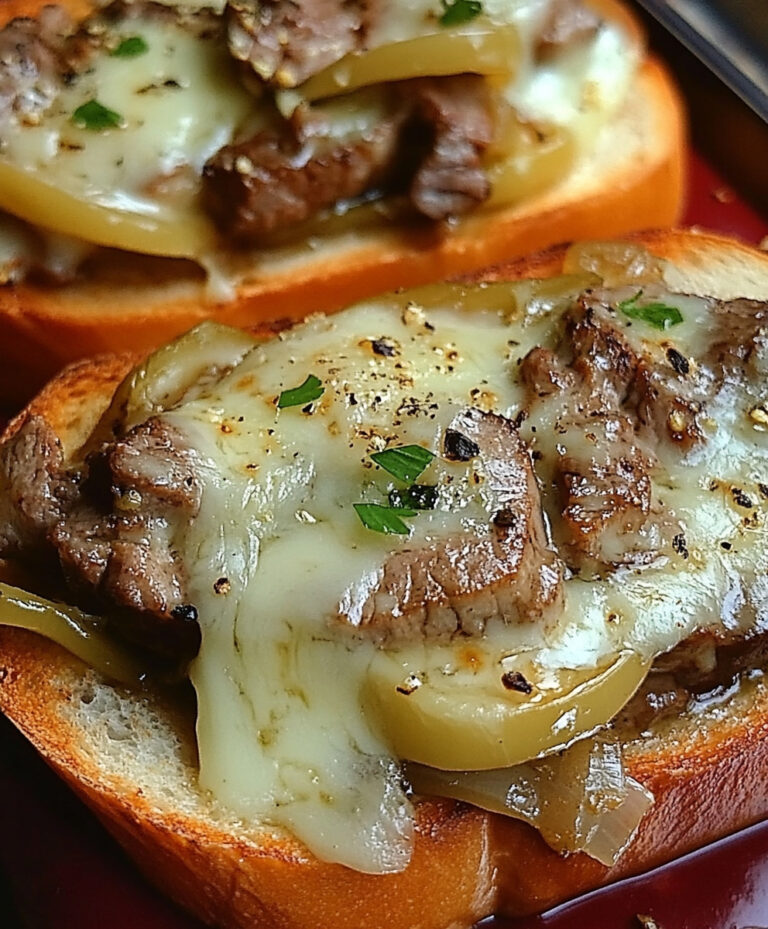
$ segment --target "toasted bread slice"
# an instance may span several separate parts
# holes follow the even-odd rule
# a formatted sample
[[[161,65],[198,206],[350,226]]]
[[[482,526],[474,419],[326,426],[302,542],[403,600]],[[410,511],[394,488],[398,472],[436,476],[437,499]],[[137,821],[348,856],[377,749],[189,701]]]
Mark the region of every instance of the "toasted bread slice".
[[[216,294],[197,265],[180,259],[153,258],[101,248],[82,267],[77,279],[67,285],[49,285],[33,280],[0,288],[0,321],[4,334],[4,365],[0,377],[0,404],[22,403],[66,363],[104,351],[148,350],[208,317],[236,326],[254,326],[334,309],[397,286],[413,286],[464,273],[556,244],[581,238],[618,236],[639,229],[672,225],[680,219],[684,190],[684,120],[682,103],[664,67],[648,58],[638,73],[625,106],[595,139],[594,148],[555,186],[512,205],[480,211],[450,225],[376,225],[313,237],[311,241],[262,250],[251,265],[239,268],[233,289]],[[616,0],[603,0],[598,7],[638,36],[638,24]],[[0,16],[34,12],[38,0],[21,0],[0,11]],[[85,3],[68,0],[74,13],[82,14]]]
[[[419,799],[414,857],[403,873],[375,876],[319,861],[290,835],[236,820],[197,788],[192,709],[152,691],[137,693],[111,685],[56,646],[27,632],[0,629],[0,706],[54,768],[93,809],[153,882],[198,917],[222,929],[324,929],[465,927],[490,913],[517,914],[537,912],[587,889],[647,869],[758,820],[768,814],[768,690],[761,675],[751,675],[728,698],[692,715],[658,721],[640,737],[631,727],[623,731],[628,772],[652,791],[656,800],[629,847],[612,868],[581,854],[557,855],[529,825],[447,800]],[[758,299],[768,298],[768,255],[717,236],[681,231],[661,231],[632,238],[666,261],[665,278],[671,290]],[[89,433],[135,355],[105,356],[71,366],[54,380],[7,429],[10,436],[32,412],[46,416],[67,447],[76,447]],[[482,280],[507,280],[556,274],[563,269],[564,248],[484,272]]]

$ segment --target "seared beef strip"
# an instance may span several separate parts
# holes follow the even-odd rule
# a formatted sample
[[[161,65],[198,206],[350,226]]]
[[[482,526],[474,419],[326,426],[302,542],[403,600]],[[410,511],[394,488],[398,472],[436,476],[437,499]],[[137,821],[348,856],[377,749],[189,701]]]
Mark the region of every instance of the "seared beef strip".
[[[480,160],[494,133],[492,110],[486,82],[481,76],[467,74],[398,82],[389,87],[386,114],[375,127],[338,137],[323,129],[323,105],[301,108],[291,120],[282,120],[275,110],[273,127],[224,147],[204,166],[203,202],[222,234],[238,246],[252,244],[274,231],[293,227],[334,204],[378,191],[410,193],[411,206],[432,221],[466,214],[487,199],[491,188]],[[223,35],[223,21],[208,12],[187,12],[145,0],[117,0],[77,26],[59,7],[45,8],[38,19],[15,19],[0,31],[0,116],[13,114],[28,121],[37,121],[63,88],[85,69],[91,56],[117,39],[116,25],[144,16],[168,18],[198,35]],[[257,3],[240,0],[229,5],[227,12],[231,36],[254,30],[246,56],[266,54],[262,66],[280,83],[294,66],[303,77],[363,41],[369,19],[376,14],[376,2],[340,4],[332,0]],[[269,67],[264,63],[272,52],[277,56]],[[296,43],[286,47],[286,36]]]
[[[487,531],[447,538],[418,549],[404,549],[390,556],[379,572],[374,585],[361,585],[342,606],[340,618],[380,643],[425,639],[445,640],[457,635],[480,636],[490,621],[516,622],[537,621],[546,622],[559,616],[562,606],[562,564],[548,544],[538,489],[528,450],[511,421],[500,415],[469,409],[456,418],[450,427],[476,446],[487,492],[492,493],[498,508]]]
[[[579,299],[579,319],[574,318],[570,334],[573,345],[573,366],[591,387],[593,402],[607,401],[611,406],[619,405],[631,413],[636,413],[645,436],[654,442],[666,442],[686,452],[704,438],[699,421],[704,395],[697,380],[687,375],[675,358],[659,348],[657,356],[636,353],[622,334],[611,311],[610,298],[604,292],[592,292]]]
[[[768,664],[768,632],[761,632],[746,637],[742,634],[704,630],[696,633],[656,660],[648,676],[630,702],[623,709],[615,721],[622,727],[628,726],[640,734],[658,719],[678,716],[689,707],[696,709],[696,700],[733,685],[738,678],[754,669],[764,669]]]
[[[338,202],[381,188],[388,190],[405,190],[410,183],[410,203],[422,214],[435,221],[470,212],[487,198],[491,189],[479,158],[494,134],[488,90],[483,79],[472,74],[406,81],[396,84],[385,117],[371,130],[342,139],[323,131],[323,106],[312,107],[310,113],[297,112],[293,119],[236,144],[225,146],[211,158],[204,168],[204,204],[221,232],[234,243],[246,245],[273,231],[293,226]]]
[[[403,90],[416,104],[419,118],[433,134],[432,146],[416,171],[410,187],[410,200],[420,213],[435,221],[466,214],[484,202],[490,194],[490,183],[481,162],[481,155],[492,140],[494,128],[488,87],[484,79],[476,75],[460,75],[434,79],[422,79],[406,82]]]
[[[700,435],[697,423],[698,406],[671,389],[682,379],[670,361],[662,371],[651,358],[641,358],[628,343],[612,316],[608,294],[582,293],[566,320],[564,336],[556,352],[541,348],[532,349],[521,364],[521,378],[528,391],[528,409],[535,410],[544,403],[554,412],[555,430],[558,436],[558,453],[553,466],[553,479],[559,492],[558,542],[573,569],[590,574],[622,565],[648,562],[670,543],[677,529],[656,511],[652,502],[650,473],[655,461],[650,451],[651,439],[689,444]],[[673,414],[681,408],[685,411],[687,428],[673,429],[670,424],[681,426]],[[656,430],[659,421],[667,430],[660,435]]]
[[[406,114],[395,112],[364,137],[357,136],[345,141],[317,135],[307,141],[298,137],[287,123],[276,129],[262,131],[244,142],[223,147],[204,167],[204,203],[220,230],[234,242],[245,244],[263,235],[295,225],[342,200],[355,197],[387,181],[397,163],[399,130]]]
[[[571,567],[587,572],[650,560],[673,541],[677,529],[656,512],[651,496],[650,473],[655,464],[655,449],[675,449],[685,453],[705,440],[702,423],[705,400],[748,365],[759,368],[765,353],[767,316],[765,304],[753,300],[707,301],[714,327],[702,370],[669,344],[647,344],[642,352],[633,349],[616,318],[615,296],[605,291],[584,292],[566,318],[564,335],[556,351],[535,347],[522,362],[521,377],[528,392],[528,409],[535,410],[545,406],[554,411],[561,451],[554,466],[554,480],[559,492],[561,544]]]
[[[169,426],[154,418],[134,429],[111,446],[91,456],[82,472],[64,470],[61,446],[46,420],[31,416],[3,448],[0,463],[7,490],[0,498],[10,511],[0,513],[0,557],[31,554],[56,558],[68,584],[86,606],[111,606],[110,614],[123,636],[163,654],[191,656],[200,642],[185,595],[186,578],[172,546],[169,509],[191,520],[199,508],[201,488],[196,471],[196,455]]]
[[[74,31],[74,24],[66,11],[57,6],[45,6],[37,18],[18,18],[10,21],[0,31],[0,119],[13,112],[23,122],[35,123],[60,92],[65,76],[72,70],[66,51],[69,39]]]
[[[48,533],[62,518],[64,512],[76,499],[75,477],[63,470],[63,453],[60,441],[47,421],[39,416],[30,416],[23,424],[12,440],[0,446],[0,473],[4,492],[0,494],[0,557],[13,557],[27,550],[35,550],[44,545]]]
[[[632,420],[626,416],[607,413],[592,414],[588,420],[577,416],[570,420],[565,417],[559,422],[558,439],[565,451],[557,460],[555,472],[561,507],[560,540],[566,561],[586,572],[599,571],[601,567],[644,563],[654,558],[662,542],[661,521],[652,510],[651,461],[636,443]]]
[[[755,373],[764,373],[764,358],[768,344],[768,303],[746,299],[738,299],[729,301],[713,301],[712,309],[716,325],[713,342],[706,360],[721,369],[724,376],[729,376],[732,372],[743,370],[745,366],[751,366]]]
[[[277,87],[293,87],[337,61],[350,52],[363,47],[371,24],[378,17],[383,0],[244,0],[229,0],[225,13],[227,22],[230,50],[234,58],[248,63],[261,80]]]

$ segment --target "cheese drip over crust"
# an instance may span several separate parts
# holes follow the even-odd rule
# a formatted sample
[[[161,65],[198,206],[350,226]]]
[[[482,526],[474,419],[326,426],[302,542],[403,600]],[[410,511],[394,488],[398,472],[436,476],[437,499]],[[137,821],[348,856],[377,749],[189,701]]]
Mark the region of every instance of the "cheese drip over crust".
[[[190,676],[197,692],[201,784],[240,815],[287,827],[320,857],[373,873],[400,870],[409,859],[413,814],[400,778],[393,720],[418,728],[419,700],[467,706],[480,699],[509,709],[562,691],[565,672],[597,677],[620,656],[631,655],[635,669],[702,628],[740,635],[765,629],[768,559],[765,532],[768,453],[764,421],[755,412],[761,401],[760,346],[747,364],[722,376],[710,358],[722,324],[708,299],[649,288],[655,302],[675,308],[681,320],[660,330],[628,312],[638,305],[636,283],[608,295],[611,325],[632,350],[670,359],[676,377],[694,377],[708,396],[697,408],[698,440],[687,448],[636,432],[637,454],[647,458],[657,532],[644,525],[611,541],[611,566],[573,565],[562,584],[562,605],[554,618],[489,621],[482,635],[376,643],[346,622],[344,604],[359,602],[377,585],[386,559],[455,535],[484,533],[499,510],[481,457],[445,456],[445,436],[458,415],[469,409],[493,412],[515,422],[530,449],[556,542],[561,501],[554,476],[558,460],[579,455],[596,441],[588,423],[580,433],[563,427],[563,411],[553,399],[535,403],[521,373],[531,350],[563,346],[565,314],[572,312],[576,294],[594,281],[580,276],[555,282],[435,288],[381,299],[329,318],[315,318],[268,342],[222,353],[202,380],[159,414],[198,455],[203,501],[195,519],[172,526],[173,544],[182,556],[203,636]],[[418,479],[436,490],[434,506],[403,517],[409,534],[388,536],[365,527],[354,504],[388,504],[404,484],[375,464],[372,453],[413,444],[435,454]],[[548,749],[562,747],[604,719],[585,721],[579,699],[552,720]],[[314,376],[322,395],[281,409],[279,398]],[[199,372],[202,359],[179,352],[169,365],[165,381],[184,382],[184,365]],[[471,767],[494,767],[479,756]]]

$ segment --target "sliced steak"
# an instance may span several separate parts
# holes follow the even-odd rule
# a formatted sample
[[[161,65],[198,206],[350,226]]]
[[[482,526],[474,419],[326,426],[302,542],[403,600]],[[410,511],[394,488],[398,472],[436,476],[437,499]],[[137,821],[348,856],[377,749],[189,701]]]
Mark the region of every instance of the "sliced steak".
[[[633,422],[626,416],[607,413],[568,421],[565,417],[559,422],[558,441],[564,453],[557,459],[555,471],[560,500],[562,521],[557,527],[566,562],[588,573],[598,573],[602,567],[644,563],[653,559],[662,545],[661,520],[654,517],[652,508],[651,461],[636,443]]]
[[[164,3],[150,0],[115,0],[77,24],[65,9],[56,5],[44,5],[36,18],[17,18],[10,21],[0,30],[0,123],[11,115],[24,122],[36,124],[64,87],[69,85],[79,74],[86,70],[93,55],[104,48],[111,49],[118,41],[125,26],[140,17],[175,22],[195,35],[212,34],[221,30],[220,20],[207,10],[176,9]]]
[[[396,165],[399,130],[405,114],[395,113],[365,135],[347,140],[336,140],[331,137],[315,136],[311,141],[298,138],[288,123],[278,129],[261,132],[241,143],[224,147],[206,164],[204,171],[204,201],[208,211],[223,234],[236,244],[248,244],[269,233],[296,225],[341,200],[356,197],[386,181]]]
[[[341,137],[332,133],[330,123],[324,125],[324,104],[297,111],[292,119],[218,151],[205,166],[203,178],[204,205],[222,234],[237,245],[257,244],[264,236],[296,225],[342,201],[377,192],[408,191],[415,210],[434,220],[460,215],[480,205],[489,195],[489,184],[479,157],[494,133],[487,88],[482,78],[471,75],[403,81],[392,94],[384,93],[376,100],[383,113],[378,122]]]
[[[656,442],[663,442],[686,452],[705,440],[701,422],[704,405],[704,393],[695,375],[689,379],[682,372],[679,353],[675,355],[673,349],[667,351],[666,358],[652,359],[648,357],[640,359],[626,399],[626,407],[635,411],[645,434],[653,437]]]
[[[558,493],[557,539],[567,563],[575,570],[589,576],[624,565],[648,563],[671,544],[678,527],[659,512],[652,499],[651,473],[656,461],[651,448],[660,441],[679,441],[683,431],[674,434],[668,426],[680,395],[667,388],[677,375],[668,361],[669,376],[649,357],[641,357],[630,345],[615,322],[608,294],[584,292],[566,318],[564,335],[556,351],[535,347],[521,364],[521,379],[528,392],[527,407],[531,413],[547,409],[557,436],[556,453],[551,476]],[[680,403],[689,416],[691,442],[699,408]],[[660,420],[667,429],[662,435],[656,430]]]
[[[181,507],[193,514],[199,509],[201,498],[201,487],[194,453],[186,447],[181,436],[157,418],[153,418],[131,430],[127,437],[113,445],[108,454],[108,463],[112,478],[113,489],[119,494],[122,508],[130,510],[141,509],[148,502]]]
[[[705,360],[720,369],[725,377],[736,371],[743,371],[745,366],[749,366],[755,374],[765,374],[765,357],[768,346],[768,303],[747,299],[739,299],[728,301],[713,301],[712,306],[715,322],[712,343]]]
[[[372,21],[378,16],[381,0],[346,0],[342,4],[336,0],[229,0],[225,11],[230,49],[235,59],[248,63],[258,77],[267,84],[284,88],[296,86],[352,51],[363,47]]]
[[[592,394],[591,405],[605,403],[636,414],[646,436],[654,442],[664,442],[687,452],[703,439],[700,416],[708,387],[691,375],[689,362],[680,355],[660,347],[654,351],[649,347],[642,355],[631,347],[617,324],[610,294],[602,290],[581,295],[578,307],[569,324],[573,355],[572,365]]]
[[[10,493],[1,497],[9,511],[0,514],[0,556],[15,555],[55,558],[70,588],[86,607],[109,608],[109,618],[124,637],[160,653],[189,658],[200,644],[194,609],[187,603],[185,574],[173,548],[173,516],[191,520],[200,505],[201,487],[196,472],[196,457],[180,435],[156,417],[137,427],[110,447],[91,456],[82,473],[65,471],[60,443],[45,420],[32,416],[3,448],[0,465]]]
[[[0,521],[0,557],[14,557],[27,548],[38,549],[45,544],[48,532],[56,525],[77,495],[77,477],[63,470],[63,453],[60,441],[47,421],[39,416],[29,416],[11,440],[0,447]]]
[[[622,710],[615,722],[641,733],[658,720],[679,715],[689,707],[695,710],[697,697],[706,699],[717,690],[731,687],[738,678],[754,670],[765,670],[768,665],[768,631],[752,635],[734,634],[723,629],[699,631],[656,660],[651,671],[632,699]]]
[[[651,498],[651,476],[658,454],[674,451],[686,453],[707,440],[703,425],[706,405],[727,383],[744,378],[747,367],[758,377],[766,376],[768,304],[746,299],[730,301],[706,300],[707,320],[702,330],[704,349],[697,360],[686,357],[668,340],[644,340],[634,349],[618,319],[623,292],[601,290],[583,292],[565,318],[564,333],[555,351],[535,347],[522,362],[521,373],[529,412],[547,410],[558,434],[559,455],[552,475],[559,491],[560,541],[569,564],[579,571],[599,571],[624,564],[646,562],[673,543],[678,531],[673,522],[663,519]],[[643,297],[653,302],[653,288],[648,288]]]
[[[424,130],[432,135],[432,141],[428,151],[415,172],[410,188],[410,201],[420,213],[436,221],[466,214],[484,202],[490,194],[490,184],[481,160],[482,154],[493,139],[494,129],[491,101],[486,81],[481,76],[464,74],[436,79],[421,79],[405,82],[404,91],[414,101],[420,123],[424,123]]]
[[[562,564],[548,545],[538,489],[527,447],[510,421],[502,416],[469,408],[452,423],[450,447],[455,448],[457,435],[463,439],[463,446],[477,455],[486,485],[498,507],[485,532],[451,537],[418,549],[399,551],[388,558],[372,585],[366,582],[341,605],[340,618],[356,630],[381,643],[426,639],[445,640],[457,635],[480,636],[490,621],[512,622],[545,621],[560,614],[562,599]]]
[[[74,32],[74,23],[66,11],[57,6],[44,6],[37,19],[19,18],[10,21],[0,31],[0,121],[12,113],[23,122],[37,122],[59,93],[66,76],[71,70],[66,51],[68,39]]]

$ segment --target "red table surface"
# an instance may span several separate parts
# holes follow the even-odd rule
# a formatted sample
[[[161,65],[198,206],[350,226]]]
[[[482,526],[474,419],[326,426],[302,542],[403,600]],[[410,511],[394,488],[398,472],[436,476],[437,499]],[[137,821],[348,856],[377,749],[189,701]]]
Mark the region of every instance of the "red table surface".
[[[149,886],[92,817],[53,776],[6,721],[0,722],[0,926],[10,929],[200,929],[199,924],[177,910]],[[541,917],[524,920],[487,920],[484,929],[640,929],[638,914],[651,915],[661,929],[742,929],[768,925],[768,823],[763,823],[667,867],[581,898]],[[768,240],[768,218],[744,202],[709,163],[697,155],[690,156],[690,196],[683,223],[736,235],[754,245]]]

